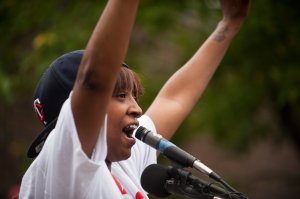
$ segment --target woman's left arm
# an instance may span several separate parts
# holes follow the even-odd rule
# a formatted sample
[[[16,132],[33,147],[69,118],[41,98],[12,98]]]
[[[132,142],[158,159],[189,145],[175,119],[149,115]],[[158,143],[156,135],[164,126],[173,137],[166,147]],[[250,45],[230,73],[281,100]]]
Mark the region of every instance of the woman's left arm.
[[[170,139],[197,102],[203,93],[212,76],[216,70],[224,56],[232,40],[238,32],[247,14],[250,2],[247,0],[220,0],[223,14],[223,19],[218,24],[215,30],[191,58],[188,62],[175,73],[170,78],[163,87],[154,101],[146,112],[146,113],[153,121],[158,132],[166,139]]]

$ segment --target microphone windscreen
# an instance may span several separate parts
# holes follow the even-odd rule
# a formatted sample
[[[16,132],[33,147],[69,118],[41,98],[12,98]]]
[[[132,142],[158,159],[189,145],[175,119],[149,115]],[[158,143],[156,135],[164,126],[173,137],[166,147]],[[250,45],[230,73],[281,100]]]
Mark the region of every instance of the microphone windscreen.
[[[142,140],[143,136],[144,137],[146,129],[144,127],[140,126],[136,131],[135,136],[137,138],[140,140]]]
[[[141,184],[144,189],[149,193],[157,197],[166,197],[170,195],[170,193],[168,193],[165,187],[166,182],[169,178],[169,176],[167,172],[167,168],[164,167],[157,164],[150,164],[143,172],[141,178]]]

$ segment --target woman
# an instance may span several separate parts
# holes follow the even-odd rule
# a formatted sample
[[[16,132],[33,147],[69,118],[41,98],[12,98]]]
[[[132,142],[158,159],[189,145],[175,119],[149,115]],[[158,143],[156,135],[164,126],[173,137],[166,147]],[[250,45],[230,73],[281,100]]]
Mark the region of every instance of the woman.
[[[216,29],[188,62],[171,77],[163,87],[144,115],[137,102],[142,92],[142,88],[136,75],[122,63],[125,57],[139,1],[135,0],[109,0],[94,30],[84,51],[77,51],[69,53],[61,57],[52,64],[43,76],[37,88],[34,103],[35,109],[40,119],[45,125],[45,129],[35,141],[29,151],[29,156],[35,156],[40,153],[27,171],[22,181],[20,196],[22,198],[147,198],[147,194],[140,185],[140,176],[145,167],[156,162],[156,151],[133,138],[133,131],[140,125],[144,126],[154,132],[158,132],[165,138],[170,139],[176,130],[191,110],[202,94],[208,83],[223,57],[230,43],[240,28],[248,10],[250,0],[220,0],[223,16]]]

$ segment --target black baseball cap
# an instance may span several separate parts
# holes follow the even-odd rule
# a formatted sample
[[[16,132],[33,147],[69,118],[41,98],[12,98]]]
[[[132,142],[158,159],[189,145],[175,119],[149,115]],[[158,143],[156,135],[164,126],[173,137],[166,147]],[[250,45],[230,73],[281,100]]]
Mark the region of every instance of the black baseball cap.
[[[49,134],[55,127],[60,110],[63,104],[68,97],[73,88],[80,63],[84,53],[84,50],[77,50],[65,54],[60,57],[50,64],[50,65],[43,75],[38,84],[35,91],[33,101],[33,106],[36,114],[44,126],[44,130],[38,135],[32,143],[28,150],[27,155],[29,158],[33,158],[37,156],[41,150]],[[124,67],[128,67],[124,62],[123,65]]]

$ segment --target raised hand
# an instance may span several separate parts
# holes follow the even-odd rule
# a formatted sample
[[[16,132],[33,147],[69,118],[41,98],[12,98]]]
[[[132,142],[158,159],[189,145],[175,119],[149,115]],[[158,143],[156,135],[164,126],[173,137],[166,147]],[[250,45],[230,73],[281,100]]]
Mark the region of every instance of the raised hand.
[[[236,25],[240,25],[243,21],[247,14],[250,6],[250,0],[220,0],[222,12],[223,12],[223,21],[227,22],[228,23],[236,23]]]

